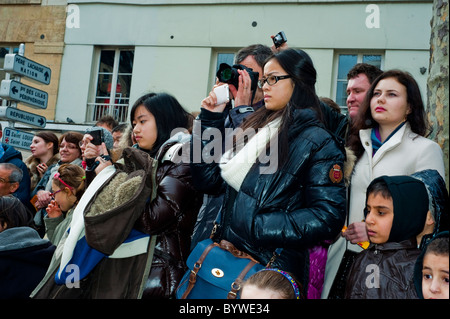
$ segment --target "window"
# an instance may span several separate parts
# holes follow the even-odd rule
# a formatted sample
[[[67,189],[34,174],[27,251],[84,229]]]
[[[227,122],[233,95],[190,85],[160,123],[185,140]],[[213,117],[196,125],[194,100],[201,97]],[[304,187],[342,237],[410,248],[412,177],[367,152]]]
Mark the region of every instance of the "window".
[[[129,101],[133,67],[134,53],[134,49],[125,49],[114,48],[110,49],[102,49],[98,51],[98,56],[95,83],[88,107],[87,118],[87,122],[96,121],[101,117],[105,115],[110,115],[120,122],[126,122],[128,114]]]
[[[336,91],[335,102],[339,105],[345,113],[347,109],[346,102],[347,96],[346,92],[347,84],[347,74],[354,65],[358,63],[366,63],[377,66],[381,69],[382,67],[383,58],[381,54],[375,54],[355,53],[353,54],[338,54],[337,59],[337,68]]]
[[[216,72],[217,72],[221,63],[225,63],[231,66],[234,65],[234,54],[232,53],[218,53],[217,59]]]
[[[4,59],[6,55],[7,54],[14,53],[18,54],[19,49],[18,45],[17,47],[4,46],[0,45],[0,81],[10,79],[9,73],[5,72],[3,69],[4,63]],[[0,106],[9,106],[10,104],[9,100],[4,100],[0,98]]]

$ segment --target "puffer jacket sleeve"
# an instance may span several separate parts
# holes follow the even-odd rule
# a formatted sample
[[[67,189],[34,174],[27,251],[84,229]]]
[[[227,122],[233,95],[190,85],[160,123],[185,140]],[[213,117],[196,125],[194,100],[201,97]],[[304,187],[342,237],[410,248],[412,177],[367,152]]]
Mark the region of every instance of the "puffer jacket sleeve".
[[[181,219],[186,212],[187,208],[191,207],[190,203],[198,197],[197,193],[192,185],[189,164],[179,163],[178,164],[167,161],[158,168],[157,177],[158,188],[156,198],[152,201],[147,203],[143,213],[136,223],[135,228],[143,232],[151,234],[157,234],[162,232]],[[195,220],[195,216],[190,217]]]
[[[253,240],[260,246],[294,248],[307,247],[325,241],[334,239],[339,233],[344,225],[346,210],[346,195],[343,172],[336,171],[336,175],[332,175],[338,167],[342,170],[345,158],[344,151],[332,137],[322,140],[319,145],[312,141],[306,141],[307,146],[299,147],[292,153],[290,164],[299,166],[294,170],[296,175],[301,176],[301,185],[292,185],[289,189],[290,194],[284,194],[284,198],[296,197],[298,192],[302,192],[302,204],[299,208],[291,210],[282,206],[277,208],[272,207],[268,208],[261,206],[253,217]],[[302,160],[301,158],[309,152],[309,158]]]
[[[219,161],[223,151],[223,146],[225,134],[224,124],[225,120],[225,113],[214,113],[202,108],[201,112],[195,121],[192,134],[190,158],[190,165],[193,178],[194,187],[203,193],[215,195],[223,191],[224,183],[220,173]]]

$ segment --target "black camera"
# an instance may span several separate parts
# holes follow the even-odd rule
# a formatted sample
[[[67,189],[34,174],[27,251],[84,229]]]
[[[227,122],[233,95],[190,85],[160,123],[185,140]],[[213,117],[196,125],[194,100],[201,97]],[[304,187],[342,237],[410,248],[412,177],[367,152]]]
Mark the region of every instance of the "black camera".
[[[280,47],[283,43],[287,42],[287,39],[285,33],[282,31],[281,31],[273,37],[273,42],[276,48]]]
[[[252,69],[240,64],[236,64],[232,66],[225,63],[221,63],[218,70],[216,75],[220,82],[234,85],[238,90],[239,80],[239,75],[238,70],[246,70],[251,78],[251,90],[254,91],[256,90],[259,77],[259,73],[254,71]]]

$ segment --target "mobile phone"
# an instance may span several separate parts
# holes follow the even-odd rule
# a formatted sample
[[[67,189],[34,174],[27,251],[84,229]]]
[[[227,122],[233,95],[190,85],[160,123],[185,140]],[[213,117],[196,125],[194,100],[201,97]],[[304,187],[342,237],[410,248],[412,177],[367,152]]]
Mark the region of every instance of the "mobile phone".
[[[229,89],[228,84],[225,84],[214,88],[213,92],[216,94],[217,100],[216,106],[224,103],[228,103],[230,99],[229,96]]]
[[[92,136],[94,138],[90,141],[95,145],[101,145],[101,144],[104,140],[103,136],[103,132],[102,129],[98,128],[100,129],[95,129],[88,133],[88,134]]]
[[[283,43],[287,42],[287,38],[284,32],[282,31],[281,31],[273,37],[273,42],[276,48],[280,47]]]

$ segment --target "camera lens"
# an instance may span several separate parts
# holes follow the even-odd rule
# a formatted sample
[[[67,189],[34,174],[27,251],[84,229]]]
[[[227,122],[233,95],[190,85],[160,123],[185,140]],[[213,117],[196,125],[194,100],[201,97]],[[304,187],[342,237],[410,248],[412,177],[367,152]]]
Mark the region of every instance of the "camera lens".
[[[230,80],[232,76],[232,69],[230,68],[226,68],[228,69],[224,69],[221,74],[222,81],[224,81],[225,82]]]

